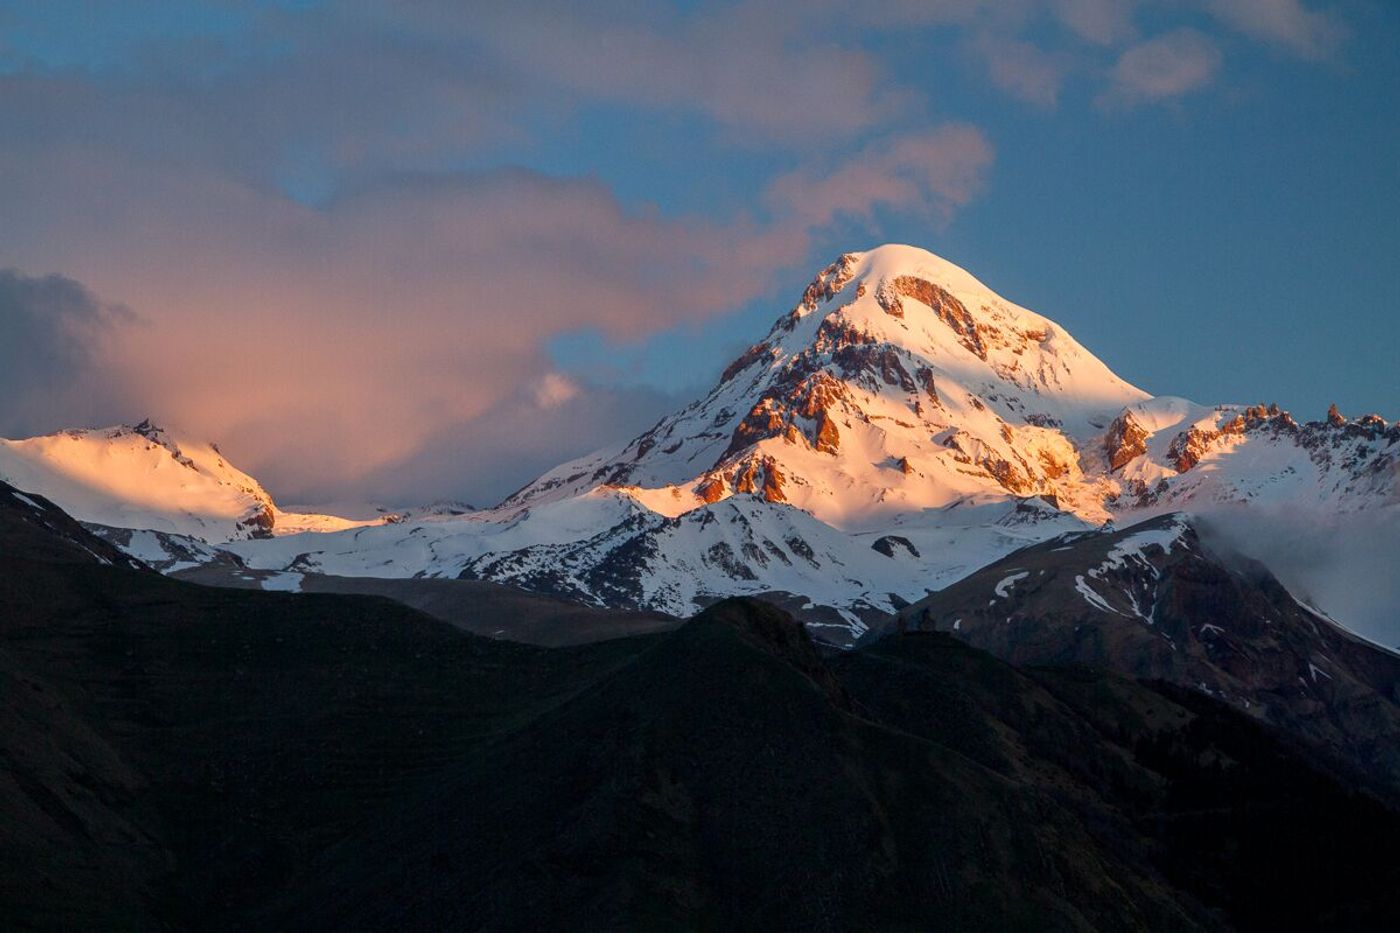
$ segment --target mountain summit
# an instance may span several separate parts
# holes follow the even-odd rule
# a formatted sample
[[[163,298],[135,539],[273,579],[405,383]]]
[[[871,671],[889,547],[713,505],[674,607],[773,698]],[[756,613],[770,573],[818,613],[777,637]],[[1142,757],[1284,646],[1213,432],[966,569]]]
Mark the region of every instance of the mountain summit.
[[[955,502],[1041,495],[1089,519],[1103,520],[1106,488],[1083,476],[1077,446],[1103,431],[1123,408],[1150,397],[1118,377],[1056,324],[997,295],[966,271],[920,248],[890,245],[839,257],[810,283],[796,307],[778,319],[767,335],[731,364],[708,396],[656,425],[615,455],[566,464],[517,493],[506,504],[529,504],[579,493],[601,482],[626,489],[653,510],[674,516],[737,493],[797,506],[826,522],[845,528],[870,527],[894,514],[948,506]]]
[[[0,439],[0,480],[46,496],[82,522],[114,528],[135,529],[187,536],[211,543],[311,530],[336,531],[367,523],[330,516],[282,511],[257,480],[228,462],[216,445],[165,429],[146,419],[135,425],[69,430],[21,440]]]

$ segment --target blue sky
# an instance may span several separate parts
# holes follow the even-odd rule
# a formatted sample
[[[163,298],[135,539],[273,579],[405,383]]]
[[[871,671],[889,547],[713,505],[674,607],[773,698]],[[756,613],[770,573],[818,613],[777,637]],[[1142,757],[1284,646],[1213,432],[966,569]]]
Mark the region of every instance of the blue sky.
[[[1400,418],[1400,119],[1400,5],[1380,0],[1070,0],[681,3],[516,4],[505,10],[359,1],[345,4],[173,2],[7,4],[0,17],[0,264],[19,285],[0,298],[0,327],[25,337],[0,350],[54,365],[11,367],[46,379],[5,386],[13,402],[0,421],[7,436],[151,414],[213,437],[283,497],[494,498],[560,459],[624,437],[697,391],[792,303],[814,271],[840,252],[895,240],[925,246],[966,267],[1003,295],[1059,321],[1124,377],[1153,392],[1214,401],[1278,401],[1302,418],[1319,417],[1328,404]],[[32,282],[55,273],[74,286],[53,291]]]

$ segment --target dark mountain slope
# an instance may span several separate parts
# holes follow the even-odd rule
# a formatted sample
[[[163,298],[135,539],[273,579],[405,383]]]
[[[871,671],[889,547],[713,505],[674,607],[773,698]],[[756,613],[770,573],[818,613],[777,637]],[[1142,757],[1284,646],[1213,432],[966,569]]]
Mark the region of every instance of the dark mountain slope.
[[[1158,678],[1209,693],[1252,716],[1280,726],[1352,763],[1362,773],[1383,779],[1395,790],[1400,782],[1400,655],[1362,640],[1298,601],[1261,565],[1219,550],[1199,534],[1193,520],[1181,515],[1165,515],[1117,532],[1066,535],[1019,551],[902,611],[901,628],[949,632],[1016,665],[1090,664],[1138,677]]]
[[[384,599],[209,589],[101,563],[79,534],[59,559],[0,550],[0,925],[7,929],[1141,929],[1260,929],[1284,915],[1293,927],[1363,929],[1396,916],[1398,816],[1376,800],[1350,791],[1260,726],[1211,699],[1086,671],[1023,672],[940,635],[913,634],[825,660],[793,619],[762,603],[726,600],[672,633],[549,650],[475,638]],[[0,541],[16,533],[0,511]]]
[[[1375,830],[1396,820],[1392,808],[1339,782],[1313,749],[1196,691],[1161,682],[1143,682],[1080,666],[1016,669],[943,633],[899,635],[833,660],[834,669],[866,714],[964,753],[998,773],[1045,789],[1056,805],[1072,812],[1099,846],[1115,852],[1140,872],[1160,872],[1171,886],[1211,905],[1228,924],[1243,929],[1382,929],[1400,908],[1400,857],[1389,842],[1371,850]]]
[[[707,611],[586,693],[442,776],[413,806],[385,821],[377,832],[332,851],[319,882],[290,905],[283,916],[314,916],[314,925],[346,929],[607,929],[629,924],[651,929],[1191,929],[1211,924],[1203,910],[1182,906],[1169,888],[1097,845],[1072,815],[1035,787],[997,774],[952,749],[864,719],[793,620],[763,603],[730,600]]]
[[[90,533],[78,522],[49,500],[35,493],[23,492],[0,480],[0,555],[22,555],[31,559],[59,562],[97,563],[140,569],[144,566],[114,546]]]
[[[236,918],[296,882],[309,855],[357,830],[423,775],[469,754],[485,735],[512,729],[639,649],[641,643],[554,652],[475,638],[385,599],[248,592],[201,587],[73,557],[100,543],[78,528],[76,549],[0,550],[0,703],[0,788],[0,927],[12,929],[208,928]],[[12,516],[0,514],[0,541],[13,542],[21,531]]]

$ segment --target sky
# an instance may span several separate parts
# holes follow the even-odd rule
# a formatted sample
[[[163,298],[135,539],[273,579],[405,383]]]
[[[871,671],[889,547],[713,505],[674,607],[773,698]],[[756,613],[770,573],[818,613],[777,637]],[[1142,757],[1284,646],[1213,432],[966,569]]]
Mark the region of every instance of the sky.
[[[840,253],[895,241],[923,246],[965,267],[1005,297],[1056,320],[1131,383],[1206,403],[1275,401],[1307,420],[1335,401],[1346,414],[1400,415],[1400,4],[1385,0],[950,0],[518,3],[228,0],[25,0],[0,4],[0,436],[148,418],[212,440],[283,502],[464,500],[488,505],[561,460],[624,440],[708,388],[723,367],[791,307],[815,272]]]

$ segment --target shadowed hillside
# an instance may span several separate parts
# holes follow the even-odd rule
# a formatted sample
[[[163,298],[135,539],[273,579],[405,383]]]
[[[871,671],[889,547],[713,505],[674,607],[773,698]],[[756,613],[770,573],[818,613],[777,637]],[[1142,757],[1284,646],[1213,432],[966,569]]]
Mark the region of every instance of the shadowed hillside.
[[[9,929],[776,929],[1262,929],[1274,924],[1355,929],[1395,915],[1400,866],[1382,855],[1400,832],[1400,818],[1379,801],[1347,790],[1261,726],[1207,698],[1078,668],[1020,671],[943,635],[915,633],[824,659],[797,622],[765,604],[740,600],[722,602],[673,632],[551,650],[476,638],[385,599],[204,588],[101,562],[69,528],[72,547],[11,547],[38,526],[7,504],[0,508],[0,667],[3,671],[0,922]]]

